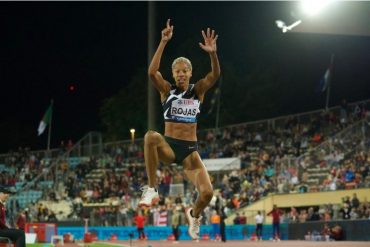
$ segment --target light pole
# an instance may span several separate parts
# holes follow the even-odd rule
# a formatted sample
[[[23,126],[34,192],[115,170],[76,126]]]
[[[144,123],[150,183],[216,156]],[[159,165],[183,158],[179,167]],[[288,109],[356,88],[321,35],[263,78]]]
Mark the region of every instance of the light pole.
[[[133,128],[130,129],[131,137],[131,143],[134,144],[135,134],[135,129]]]

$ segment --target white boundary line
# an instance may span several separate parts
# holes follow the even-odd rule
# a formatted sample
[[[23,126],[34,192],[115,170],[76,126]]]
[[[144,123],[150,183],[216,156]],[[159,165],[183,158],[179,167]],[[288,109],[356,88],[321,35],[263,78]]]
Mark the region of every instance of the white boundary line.
[[[126,247],[130,247],[129,245],[124,244],[112,243],[104,242],[100,241],[96,241],[92,243],[104,244],[112,246],[117,246]],[[132,247],[136,247],[134,246],[130,246]]]

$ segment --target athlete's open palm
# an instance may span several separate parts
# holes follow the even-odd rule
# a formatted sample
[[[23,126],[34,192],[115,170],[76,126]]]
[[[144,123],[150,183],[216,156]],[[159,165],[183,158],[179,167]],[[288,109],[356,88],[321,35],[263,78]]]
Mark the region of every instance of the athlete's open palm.
[[[219,35],[215,35],[215,31],[214,30],[210,30],[210,28],[207,28],[207,32],[205,33],[203,29],[202,31],[202,35],[204,39],[204,44],[200,43],[199,44],[201,48],[205,51],[209,53],[218,51],[217,50],[217,46],[216,43],[218,36]]]

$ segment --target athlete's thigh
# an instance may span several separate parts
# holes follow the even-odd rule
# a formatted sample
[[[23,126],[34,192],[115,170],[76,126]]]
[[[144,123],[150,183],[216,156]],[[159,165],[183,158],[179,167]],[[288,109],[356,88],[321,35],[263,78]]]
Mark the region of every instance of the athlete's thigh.
[[[158,143],[157,149],[158,157],[160,161],[166,164],[170,164],[174,162],[175,158],[175,154],[171,147],[170,146],[166,141],[162,135],[161,134],[159,145]]]
[[[191,154],[186,157],[182,163],[182,164],[184,168],[184,172],[190,181],[196,186],[198,190],[203,189],[212,189],[212,186],[208,172],[200,157],[198,152],[192,152]]]

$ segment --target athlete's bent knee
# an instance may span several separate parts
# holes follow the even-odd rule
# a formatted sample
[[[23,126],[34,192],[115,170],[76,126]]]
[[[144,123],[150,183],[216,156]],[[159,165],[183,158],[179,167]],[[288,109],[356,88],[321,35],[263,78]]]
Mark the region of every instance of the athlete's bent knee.
[[[159,133],[155,131],[154,131],[151,130],[147,131],[144,137],[144,140],[145,144],[152,145],[154,145],[158,143],[159,141],[160,134]]]
[[[213,190],[211,189],[207,189],[202,191],[201,190],[200,196],[201,196],[203,200],[208,202],[211,201],[211,200],[213,196]]]

